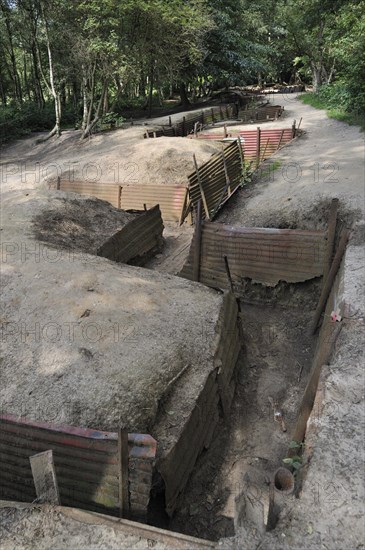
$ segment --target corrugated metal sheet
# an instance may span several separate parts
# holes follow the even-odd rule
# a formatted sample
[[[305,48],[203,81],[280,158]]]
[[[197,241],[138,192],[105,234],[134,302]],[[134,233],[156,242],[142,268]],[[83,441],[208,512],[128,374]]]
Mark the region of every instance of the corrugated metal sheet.
[[[159,206],[155,207],[138,216],[109,239],[98,249],[97,254],[99,256],[105,257],[111,260],[124,263],[133,263],[133,265],[141,265],[146,257],[162,245],[162,235],[164,227]]]
[[[258,228],[242,228],[213,223],[205,222],[202,229],[202,237],[200,281],[208,286],[221,289],[229,288],[229,284],[223,256],[227,256],[233,281],[238,287],[242,278],[249,278],[257,282],[269,285],[275,285],[281,280],[288,282],[299,282],[323,275],[326,253],[327,233],[322,231],[306,231],[286,229]],[[193,279],[193,264],[195,239],[194,237],[188,259],[180,275],[189,279]]]
[[[240,110],[238,116],[243,122],[260,122],[272,120],[277,120],[281,115],[284,110],[284,108],[279,105],[266,105],[262,106],[245,109]]]
[[[88,195],[93,196],[99,199],[104,200],[111,203],[115,207],[119,208],[119,193],[120,195],[119,187],[121,186],[115,184],[99,183],[91,183],[76,181],[60,181],[60,189],[61,191],[78,193],[84,195]]]
[[[229,104],[227,105],[222,105],[203,110],[198,114],[195,112],[183,117],[181,121],[170,126],[162,126],[156,129],[149,129],[145,131],[144,136],[146,138],[151,138],[165,136],[173,136],[184,137],[194,132],[196,122],[203,126],[217,122],[232,119],[237,117],[237,109],[235,104]]]
[[[180,221],[183,207],[187,196],[187,188],[183,185],[126,185],[122,186],[115,184],[100,183],[96,184],[82,182],[60,181],[60,190],[67,192],[72,192],[95,197],[110,202],[113,206],[126,210],[144,211],[145,207],[149,209],[159,204],[162,216],[165,221]]]
[[[162,217],[164,221],[180,221],[183,207],[187,193],[187,188],[183,185],[125,185],[122,189],[120,207],[124,210],[144,210],[144,204],[148,209],[158,204],[160,208]]]
[[[215,153],[208,161],[198,168],[199,175],[195,172],[188,176],[189,182],[189,199],[194,208],[202,197],[202,189],[209,213],[209,217],[205,211],[204,216],[213,219],[220,206],[237,190],[241,183],[243,170],[242,161],[242,156],[238,140],[227,146],[222,153]],[[228,175],[230,185],[227,187],[227,175]],[[226,166],[227,174],[224,167]]]
[[[240,132],[240,136],[244,141],[242,142],[245,158],[247,160],[256,159],[260,150],[260,161],[270,157],[279,148],[293,139],[293,128],[278,128],[276,129],[245,130]],[[260,141],[258,138],[258,134],[260,134]]]
[[[198,133],[197,137],[201,139],[208,139],[224,141],[230,141],[234,139],[240,138],[241,140],[245,160],[256,160],[260,152],[260,161],[270,157],[275,153],[277,149],[292,140],[294,136],[294,132],[293,128],[261,129],[239,131],[239,135],[230,131],[229,138],[225,139],[223,133]]]
[[[92,430],[67,426],[58,427],[48,423],[36,422],[10,415],[0,415],[0,498],[30,502],[36,498],[29,458],[34,454],[51,449],[53,453],[61,500],[62,504],[119,516],[121,503],[120,488],[120,465],[117,433]],[[129,467],[129,494],[131,515],[140,516],[146,512],[152,481],[152,476],[157,447],[156,441],[150,435],[136,434],[128,434]]]

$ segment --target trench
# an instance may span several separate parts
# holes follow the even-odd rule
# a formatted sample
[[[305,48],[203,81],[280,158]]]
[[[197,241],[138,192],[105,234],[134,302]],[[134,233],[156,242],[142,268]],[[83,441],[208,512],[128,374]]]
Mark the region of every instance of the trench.
[[[239,299],[241,310],[239,321],[240,327],[241,349],[235,371],[236,390],[229,415],[222,415],[209,447],[199,457],[172,518],[156,513],[159,505],[163,506],[163,489],[152,498],[154,513],[148,520],[155,525],[188,535],[215,541],[236,535],[237,528],[248,523],[262,532],[275,528],[280,512],[280,502],[290,490],[293,479],[295,492],[298,497],[303,475],[286,462],[293,456],[289,448],[297,427],[303,403],[308,401],[308,388],[312,383],[313,373],[328,352],[327,344],[333,345],[322,334],[323,328],[333,330],[330,315],[333,297],[338,291],[339,274],[337,274],[322,321],[322,327],[314,336],[310,328],[323,284],[323,278],[319,277],[302,283],[280,283],[273,288],[254,283],[247,279],[242,286]],[[316,390],[314,386],[309,395],[309,401],[315,398]],[[305,439],[303,446],[293,453],[300,455],[305,445]],[[273,505],[272,490],[278,494]],[[279,468],[285,469],[274,478]]]

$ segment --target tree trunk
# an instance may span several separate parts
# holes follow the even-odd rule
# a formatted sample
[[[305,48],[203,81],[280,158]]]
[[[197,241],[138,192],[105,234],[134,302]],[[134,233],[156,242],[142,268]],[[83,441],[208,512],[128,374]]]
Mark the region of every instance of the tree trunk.
[[[6,8],[1,2],[0,7],[3,14],[8,37],[10,58],[11,62],[12,73],[11,74],[14,86],[14,99],[20,103],[22,102],[22,92],[20,80],[17,69],[15,56],[13,42],[12,32],[10,22],[9,8]]]
[[[36,40],[34,36],[31,48],[33,64],[33,85],[34,93],[38,107],[41,109],[43,108],[45,103],[41,82],[38,65],[37,52]]]
[[[154,64],[152,61],[150,69],[149,82],[149,87],[148,106],[148,118],[151,118],[152,114],[153,100],[153,96],[154,76]]]
[[[91,112],[89,110],[88,123],[80,139],[84,139],[91,134],[92,130],[100,119],[100,116],[105,99],[105,96],[107,92],[108,86],[108,82],[106,79],[103,84],[102,90],[97,109],[96,110],[94,117],[92,121],[90,120]]]
[[[45,16],[43,6],[41,2],[42,17],[43,16],[45,28],[45,33],[49,65],[49,70],[50,78],[49,87],[53,96],[55,105],[55,125],[53,129],[50,133],[48,137],[52,137],[54,135],[61,136],[61,106],[60,93],[56,90],[55,83],[53,61],[52,53],[49,34],[48,22]]]
[[[181,105],[184,106],[189,106],[190,104],[187,94],[185,82],[181,81],[180,86],[180,91]]]

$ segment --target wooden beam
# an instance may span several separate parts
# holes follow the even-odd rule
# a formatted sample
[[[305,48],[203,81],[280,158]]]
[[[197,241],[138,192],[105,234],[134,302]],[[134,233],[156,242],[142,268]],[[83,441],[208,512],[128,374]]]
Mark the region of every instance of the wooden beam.
[[[202,237],[202,200],[199,200],[197,207],[196,218],[195,222],[194,249],[193,274],[193,281],[199,282],[200,278],[201,251]]]
[[[330,269],[322,290],[318,305],[316,309],[313,321],[311,325],[311,333],[314,334],[316,330],[323,310],[325,306],[333,284],[337,273],[340,266],[343,255],[345,251],[350,234],[350,230],[346,229],[342,233],[339,244]]]
[[[323,282],[325,283],[330,269],[332,260],[335,236],[337,221],[337,215],[338,211],[339,199],[338,198],[334,198],[331,203],[327,233],[327,248],[324,269],[323,278]]]
[[[209,221],[210,217],[209,210],[204,191],[203,186],[198,167],[195,154],[193,154],[193,159],[196,173],[200,190],[201,196],[203,203],[206,216]]]
[[[120,512],[120,517],[128,518],[130,514],[129,497],[129,462],[128,439],[128,431],[119,428],[118,435],[118,446],[119,468],[119,490]]]
[[[36,493],[38,499],[42,502],[56,505],[60,505],[60,499],[56,475],[53,458],[53,454],[52,450],[48,450],[29,457]]]

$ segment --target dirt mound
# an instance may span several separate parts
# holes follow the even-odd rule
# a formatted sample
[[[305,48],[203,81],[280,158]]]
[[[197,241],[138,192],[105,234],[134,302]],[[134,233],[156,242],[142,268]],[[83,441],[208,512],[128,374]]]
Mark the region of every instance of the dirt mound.
[[[95,253],[98,247],[102,245],[107,239],[120,230],[129,222],[133,220],[136,216],[113,207],[107,202],[93,198],[89,198],[72,194],[61,194],[50,191],[46,207],[33,218],[33,229],[36,239],[63,249],[78,250],[90,253]]]
[[[223,144],[217,143],[209,143],[187,138],[169,137],[161,137],[159,138],[147,139],[134,145],[132,152],[128,159],[130,163],[135,163],[138,168],[136,175],[135,183],[146,184],[185,184],[188,182],[187,178],[194,170],[193,154],[195,154],[197,159],[198,165],[205,163],[217,150],[221,150]]]

